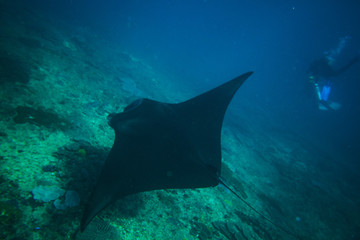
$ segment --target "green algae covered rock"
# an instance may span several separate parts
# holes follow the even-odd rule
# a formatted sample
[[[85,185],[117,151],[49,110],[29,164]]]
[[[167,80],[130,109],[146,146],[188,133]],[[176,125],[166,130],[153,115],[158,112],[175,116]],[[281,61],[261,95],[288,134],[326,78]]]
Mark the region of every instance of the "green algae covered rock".
[[[50,129],[54,129],[65,130],[69,128],[71,123],[67,120],[63,118],[52,112],[43,110],[44,109],[37,109],[25,106],[18,106],[17,108],[16,106],[16,111],[17,115],[13,118],[14,122],[18,124],[28,123],[43,126]]]
[[[16,203],[13,203],[9,201],[0,201],[0,239],[10,239],[9,236],[14,236],[16,235],[19,224],[21,224],[22,213],[20,209],[18,208]]]
[[[0,83],[10,82],[13,83],[15,82],[26,83],[29,81],[30,67],[24,62],[18,58],[11,56],[6,53],[2,52],[0,52]]]
[[[21,217],[21,211],[14,205],[4,201],[0,201],[0,223],[4,225],[12,225],[19,221],[19,220]]]

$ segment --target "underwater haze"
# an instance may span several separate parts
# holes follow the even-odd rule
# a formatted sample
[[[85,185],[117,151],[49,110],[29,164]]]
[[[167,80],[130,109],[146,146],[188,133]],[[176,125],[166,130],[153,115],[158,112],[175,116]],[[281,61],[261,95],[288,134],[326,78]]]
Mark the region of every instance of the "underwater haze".
[[[0,209],[0,239],[221,239],[225,240],[292,239],[360,239],[360,124],[360,2],[351,0],[338,1],[254,0],[160,0],[148,1],[140,0],[108,1],[90,0],[53,0],[11,1],[0,0]],[[198,95],[249,71],[255,72],[236,93],[227,111],[222,129],[222,177],[238,196],[222,186],[200,189],[170,189],[145,192],[122,198],[98,214],[83,233],[79,232],[80,219],[114,141],[114,132],[108,125],[107,116],[111,113],[118,113],[137,98],[149,98],[160,102],[178,103]]]

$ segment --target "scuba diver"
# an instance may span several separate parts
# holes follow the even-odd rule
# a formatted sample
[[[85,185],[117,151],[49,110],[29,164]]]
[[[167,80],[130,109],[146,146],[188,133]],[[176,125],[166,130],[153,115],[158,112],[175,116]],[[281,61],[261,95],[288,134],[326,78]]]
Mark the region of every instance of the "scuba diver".
[[[352,59],[344,66],[336,70],[333,66],[336,56],[339,55],[345,44],[345,41],[349,39],[349,36],[344,38],[340,39],[340,43],[336,49],[325,53],[328,54],[320,59],[314,61],[310,66],[308,71],[309,73],[309,82],[313,85],[318,101],[318,106],[320,110],[338,110],[341,106],[340,104],[332,101],[329,101],[329,97],[334,79],[349,69],[349,68],[360,60],[359,56],[356,56]]]

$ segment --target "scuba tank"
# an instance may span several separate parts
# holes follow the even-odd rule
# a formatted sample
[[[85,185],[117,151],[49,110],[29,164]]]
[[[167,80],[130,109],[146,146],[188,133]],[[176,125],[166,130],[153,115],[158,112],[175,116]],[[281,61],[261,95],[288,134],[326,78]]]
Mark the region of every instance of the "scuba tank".
[[[321,94],[321,100],[326,101],[328,101],[328,98],[331,91],[331,86],[328,84],[327,84],[323,86]]]

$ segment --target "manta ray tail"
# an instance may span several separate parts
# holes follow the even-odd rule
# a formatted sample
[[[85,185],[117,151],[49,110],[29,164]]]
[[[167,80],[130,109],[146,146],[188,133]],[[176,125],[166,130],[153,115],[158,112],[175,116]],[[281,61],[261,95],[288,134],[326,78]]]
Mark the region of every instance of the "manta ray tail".
[[[295,238],[300,240],[301,238],[295,234],[296,233],[291,232],[278,224],[277,224],[263,214],[252,206],[234,190],[227,185],[223,180],[222,178],[219,178],[220,183],[224,186],[232,193],[238,198],[248,207],[261,217],[273,225],[277,228],[289,235]]]

